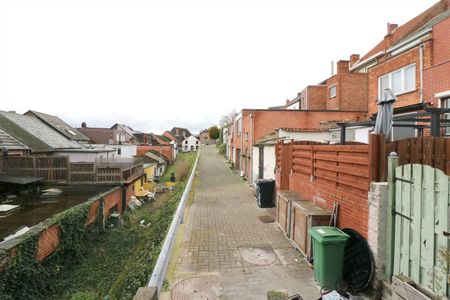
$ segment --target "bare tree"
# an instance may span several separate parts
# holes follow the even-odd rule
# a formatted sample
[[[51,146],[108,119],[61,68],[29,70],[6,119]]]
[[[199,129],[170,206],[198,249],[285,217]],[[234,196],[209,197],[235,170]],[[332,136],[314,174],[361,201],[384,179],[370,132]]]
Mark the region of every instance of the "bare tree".
[[[233,122],[234,117],[238,114],[236,111],[237,110],[233,110],[228,113],[222,116],[219,122],[220,128],[229,127]]]

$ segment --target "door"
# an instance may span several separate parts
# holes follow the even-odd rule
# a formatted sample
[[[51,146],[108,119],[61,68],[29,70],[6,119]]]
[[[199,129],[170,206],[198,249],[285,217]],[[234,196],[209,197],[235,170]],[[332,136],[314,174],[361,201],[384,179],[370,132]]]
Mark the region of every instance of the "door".
[[[264,175],[264,148],[265,147],[261,146],[259,148],[259,160],[258,177],[259,179],[263,179]]]
[[[393,262],[393,275],[403,275],[408,277],[423,286],[431,290],[439,296],[448,296],[448,267],[449,253],[448,249],[449,227],[449,178],[444,172],[427,165],[409,164],[395,168],[395,175],[393,184],[395,191],[391,193],[393,209],[394,243]]]

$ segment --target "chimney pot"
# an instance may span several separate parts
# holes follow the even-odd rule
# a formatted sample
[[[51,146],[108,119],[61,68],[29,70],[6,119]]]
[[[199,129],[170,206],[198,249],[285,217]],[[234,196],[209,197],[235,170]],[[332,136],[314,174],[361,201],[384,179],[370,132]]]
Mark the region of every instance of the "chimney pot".
[[[393,33],[398,27],[398,24],[395,24],[387,23],[387,35],[389,35]]]
[[[81,126],[82,128],[86,128],[87,126],[86,122],[82,122]]]
[[[358,54],[352,54],[350,57],[350,66],[354,65],[356,63],[360,60],[360,55]]]

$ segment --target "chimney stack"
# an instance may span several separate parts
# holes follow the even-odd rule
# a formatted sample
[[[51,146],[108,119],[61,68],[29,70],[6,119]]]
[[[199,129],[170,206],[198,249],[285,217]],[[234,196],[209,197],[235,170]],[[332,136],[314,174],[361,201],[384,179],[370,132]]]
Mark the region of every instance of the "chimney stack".
[[[348,61],[341,60],[337,62],[337,74],[349,73],[349,61]]]
[[[86,122],[82,122],[81,126],[82,128],[86,128],[87,126]]]
[[[393,33],[398,27],[398,24],[395,24],[387,23],[387,35],[389,35]]]

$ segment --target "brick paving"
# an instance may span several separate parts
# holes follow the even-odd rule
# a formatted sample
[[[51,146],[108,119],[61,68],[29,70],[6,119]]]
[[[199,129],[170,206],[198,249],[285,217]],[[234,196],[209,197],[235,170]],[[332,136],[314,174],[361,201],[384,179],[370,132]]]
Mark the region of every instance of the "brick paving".
[[[219,278],[220,286],[220,299],[266,299],[266,295],[269,290],[286,290],[290,295],[299,294],[305,299],[319,299],[319,289],[314,283],[312,271],[299,252],[292,247],[275,223],[263,223],[257,216],[273,215],[275,210],[259,208],[248,184],[230,171],[221,155],[218,154],[215,146],[204,146],[201,154],[195,198],[190,210],[183,236],[177,240],[178,255],[171,260],[176,260],[171,289],[181,280],[198,276],[214,276]],[[264,266],[254,265],[242,259],[241,254],[245,249],[254,247],[272,248],[278,258],[273,264]]]

